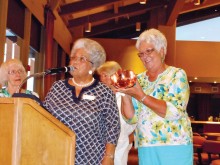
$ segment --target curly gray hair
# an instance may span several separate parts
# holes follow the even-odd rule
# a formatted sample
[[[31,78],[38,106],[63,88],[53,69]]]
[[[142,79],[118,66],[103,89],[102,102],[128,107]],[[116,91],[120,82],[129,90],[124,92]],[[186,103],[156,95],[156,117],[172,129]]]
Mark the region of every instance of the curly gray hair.
[[[97,42],[91,39],[86,38],[83,38],[76,40],[76,42],[75,42],[71,51],[71,54],[74,55],[77,48],[78,49],[82,48],[89,54],[91,62],[93,63],[93,67],[97,68],[103,64],[105,62],[106,58],[106,53],[103,47]]]

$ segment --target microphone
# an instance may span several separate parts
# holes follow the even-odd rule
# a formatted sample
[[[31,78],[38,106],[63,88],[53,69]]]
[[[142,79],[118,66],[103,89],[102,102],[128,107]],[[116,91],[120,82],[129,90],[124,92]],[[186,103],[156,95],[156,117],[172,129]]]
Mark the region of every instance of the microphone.
[[[44,74],[45,75],[51,74],[51,75],[63,72],[67,72],[75,70],[74,69],[74,67],[72,66],[63,66],[65,67],[56,68],[52,68],[45,71]]]
[[[72,66],[64,66],[66,67],[55,68],[47,69],[46,71],[38,73],[35,73],[27,77],[21,82],[16,91],[16,93],[19,93],[20,89],[22,86],[29,78],[34,77],[39,77],[44,76],[49,74],[53,74],[51,75],[55,74],[65,72],[73,71],[74,69],[74,67]]]

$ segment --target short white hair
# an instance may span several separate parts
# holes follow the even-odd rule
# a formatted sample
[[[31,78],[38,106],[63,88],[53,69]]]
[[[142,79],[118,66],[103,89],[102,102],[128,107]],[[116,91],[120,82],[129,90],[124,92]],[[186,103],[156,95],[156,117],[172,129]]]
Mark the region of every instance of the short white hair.
[[[22,70],[23,72],[21,76],[22,79],[26,78],[27,74],[25,69],[21,61],[17,59],[11,59],[1,64],[0,71],[0,78],[1,76],[0,82],[2,85],[3,86],[7,86],[8,82],[8,72],[9,72],[11,67],[15,66]]]
[[[102,75],[100,74],[104,72],[106,73],[110,76],[111,75],[118,71],[120,69],[122,69],[118,62],[114,61],[107,61],[97,69],[97,71],[98,75]]]
[[[146,30],[140,34],[139,38],[137,40],[136,44],[136,48],[139,49],[141,43],[143,42],[153,44],[157,52],[158,50],[158,53],[161,49],[162,47],[164,50],[164,55],[166,55],[167,51],[167,40],[164,34],[159,31],[160,30],[155,29],[151,28],[153,29]]]

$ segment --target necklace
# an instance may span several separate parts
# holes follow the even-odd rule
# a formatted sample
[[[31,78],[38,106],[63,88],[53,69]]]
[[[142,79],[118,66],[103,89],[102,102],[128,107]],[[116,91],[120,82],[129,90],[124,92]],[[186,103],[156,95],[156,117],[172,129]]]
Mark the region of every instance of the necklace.
[[[83,84],[79,84],[75,82],[74,78],[72,78],[72,82],[76,85],[80,87],[85,87],[89,86],[93,83],[95,79],[93,78],[89,83]]]

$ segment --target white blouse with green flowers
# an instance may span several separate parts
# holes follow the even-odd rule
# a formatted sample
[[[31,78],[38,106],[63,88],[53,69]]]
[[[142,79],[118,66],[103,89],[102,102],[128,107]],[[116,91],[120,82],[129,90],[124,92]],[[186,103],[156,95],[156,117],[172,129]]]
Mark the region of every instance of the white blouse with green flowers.
[[[135,110],[135,114],[133,118],[126,122],[133,123],[137,123],[137,128],[135,134],[136,141],[134,145],[137,147],[156,146],[169,145],[181,145],[192,144],[192,133],[191,124],[186,110],[189,97],[189,87],[186,74],[184,70],[182,69],[169,66],[164,72],[160,74],[154,82],[150,82],[145,71],[137,76],[138,80],[144,91],[146,95],[149,95],[155,98],[166,101],[167,108],[165,117],[163,118],[159,116],[152,110],[137,100],[132,98],[133,105]]]
[[[3,88],[1,89],[0,90],[0,97],[12,97],[10,93],[8,92],[7,88]],[[25,94],[36,95],[34,96],[39,97],[39,95],[38,94],[34,92],[29,90],[25,90]]]

